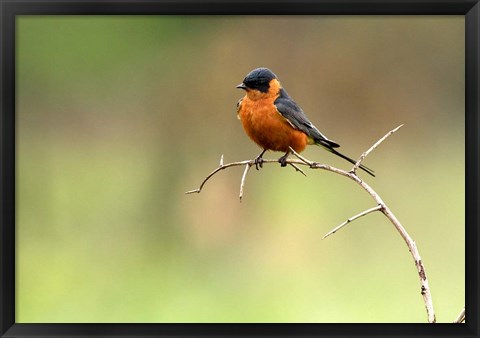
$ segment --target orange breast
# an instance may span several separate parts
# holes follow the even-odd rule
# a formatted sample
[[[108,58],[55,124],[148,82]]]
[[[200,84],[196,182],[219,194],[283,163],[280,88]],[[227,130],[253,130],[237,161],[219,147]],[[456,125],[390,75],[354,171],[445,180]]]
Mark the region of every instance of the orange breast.
[[[247,96],[243,98],[238,114],[242,122],[243,127],[248,136],[261,147],[268,150],[287,152],[291,146],[297,152],[303,151],[307,144],[307,134],[293,128],[286,119],[277,112],[273,103],[276,97],[256,100],[251,100]]]

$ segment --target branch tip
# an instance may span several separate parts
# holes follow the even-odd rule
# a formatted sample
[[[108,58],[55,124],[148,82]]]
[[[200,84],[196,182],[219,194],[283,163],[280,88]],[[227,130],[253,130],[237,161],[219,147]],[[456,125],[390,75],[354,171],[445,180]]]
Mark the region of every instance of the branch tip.
[[[252,165],[251,163],[247,163],[245,166],[245,168],[244,172],[242,176],[240,188],[240,190],[239,197],[241,203],[243,195],[245,181],[247,174],[249,170]]]
[[[300,168],[296,165],[292,163],[287,163],[291,166],[298,172],[299,172],[304,176],[306,177],[307,176],[305,172]]]
[[[335,233],[343,227],[349,223],[359,218],[368,214],[382,209],[382,207],[379,203],[379,205],[364,211],[360,213],[349,218],[345,221],[322,237],[322,240],[331,235]]]
[[[402,124],[397,127],[392,130],[391,130],[380,139],[367,150],[368,151],[363,152],[359,159],[357,161],[352,168],[350,172],[356,175],[356,171],[360,166],[363,160],[387,138],[401,128],[404,124]]]

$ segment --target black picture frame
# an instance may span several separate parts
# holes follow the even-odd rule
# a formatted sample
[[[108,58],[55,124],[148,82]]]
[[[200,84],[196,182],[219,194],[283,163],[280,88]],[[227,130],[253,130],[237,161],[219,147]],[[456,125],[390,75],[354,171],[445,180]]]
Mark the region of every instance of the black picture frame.
[[[479,118],[480,5],[479,1],[431,0],[414,1],[410,0],[351,0],[277,1],[267,2],[258,0],[228,1],[157,0],[137,1],[97,1],[79,0],[73,1],[59,0],[55,1],[37,0],[24,1],[0,0],[1,44],[1,142],[1,242],[0,331],[1,337],[88,337],[92,336],[111,337],[155,337],[238,336],[267,337],[290,336],[443,336],[478,337],[478,275],[479,215],[478,210],[479,130]],[[465,86],[466,112],[466,173],[466,239],[466,306],[467,320],[465,324],[306,324],[64,324],[28,324],[15,322],[15,25],[16,15],[32,15],[48,14],[52,15],[133,14],[212,14],[216,15],[239,14],[269,14],[276,15],[297,14],[328,14],[437,15],[465,15],[466,52]]]

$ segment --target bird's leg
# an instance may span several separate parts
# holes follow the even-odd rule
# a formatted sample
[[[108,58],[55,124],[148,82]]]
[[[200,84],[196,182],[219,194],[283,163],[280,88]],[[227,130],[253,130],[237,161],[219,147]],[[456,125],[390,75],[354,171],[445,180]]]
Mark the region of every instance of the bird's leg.
[[[281,165],[281,167],[285,167],[287,165],[287,161],[286,163],[288,157],[290,153],[290,150],[286,152],[285,155],[279,158],[278,161]]]
[[[263,157],[262,157],[264,153],[265,153],[267,149],[264,149],[255,159],[255,161],[254,161],[256,169],[259,170],[259,166],[261,169],[263,166]]]

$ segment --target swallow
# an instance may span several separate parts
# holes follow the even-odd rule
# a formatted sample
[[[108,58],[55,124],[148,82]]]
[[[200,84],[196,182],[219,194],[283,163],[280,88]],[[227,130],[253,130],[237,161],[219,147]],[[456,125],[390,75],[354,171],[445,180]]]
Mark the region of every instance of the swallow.
[[[290,147],[298,153],[302,152],[308,145],[317,145],[353,164],[357,162],[336,150],[340,145],[334,141],[330,140],[313,125],[299,105],[291,98],[283,87],[275,74],[267,68],[257,68],[248,73],[241,84],[235,87],[246,91],[245,96],[237,102],[237,116],[241,121],[246,134],[259,146],[264,150],[255,159],[256,168],[262,167],[264,153],[268,150],[286,153],[278,160],[283,168],[287,164],[287,159],[291,151]],[[374,171],[363,165],[358,167],[374,177]]]

